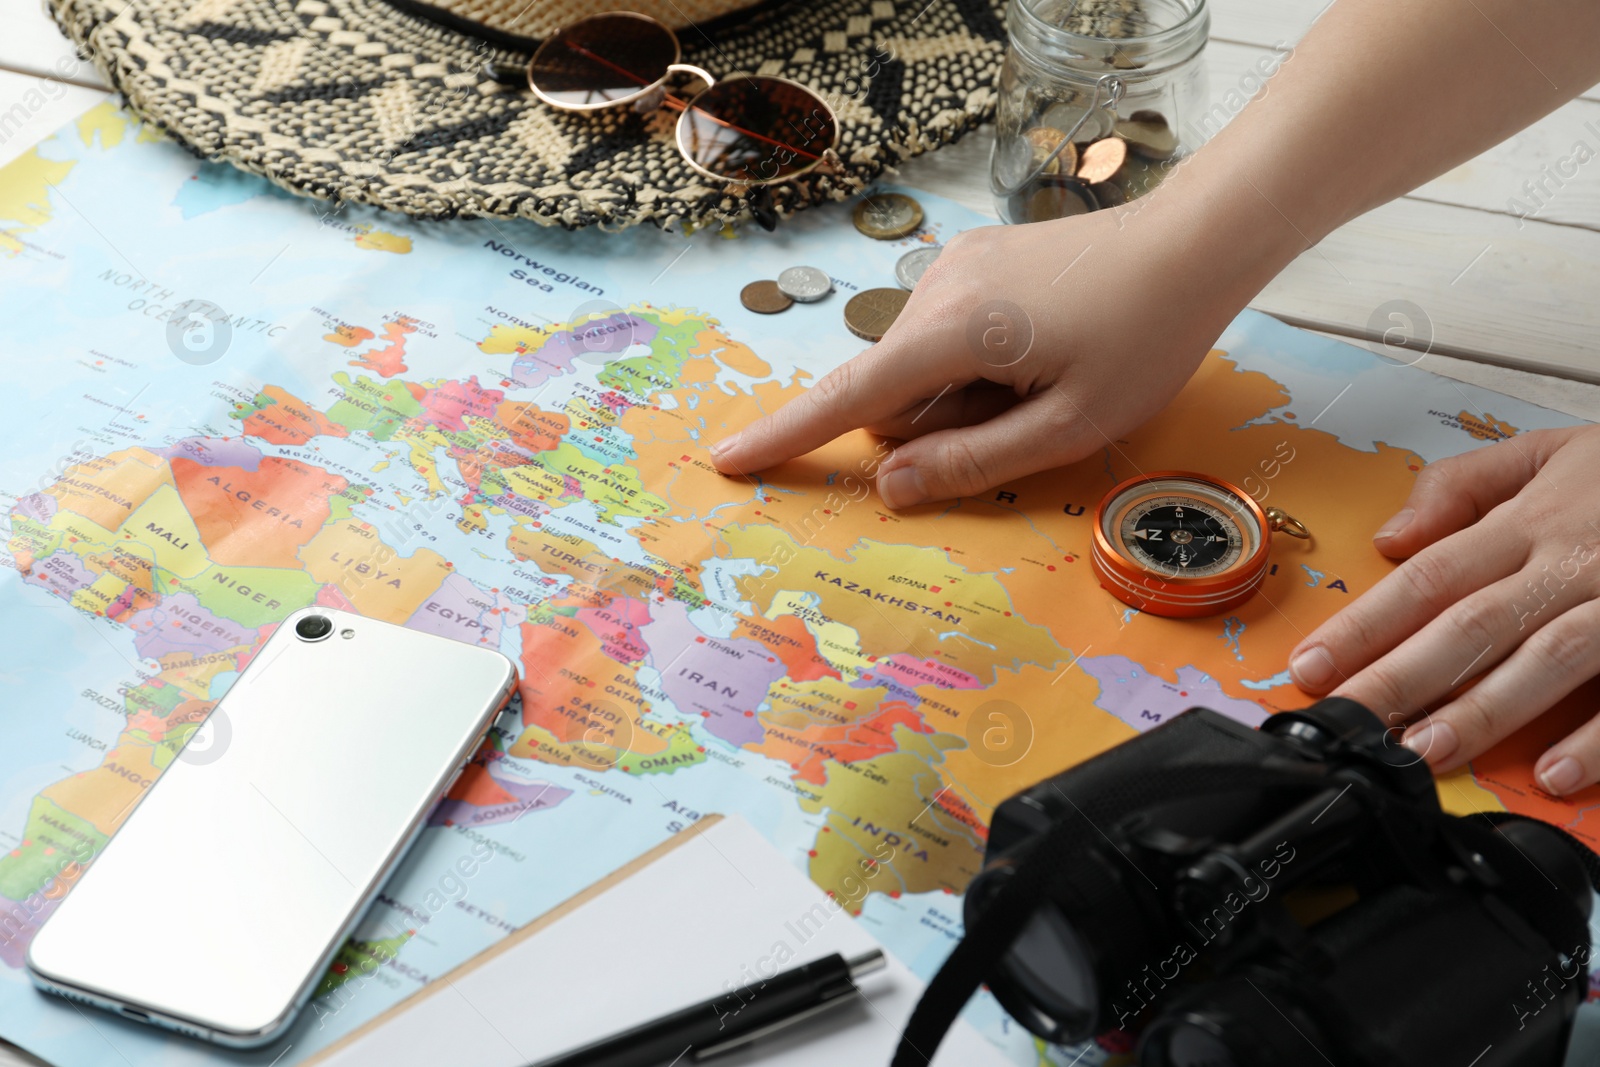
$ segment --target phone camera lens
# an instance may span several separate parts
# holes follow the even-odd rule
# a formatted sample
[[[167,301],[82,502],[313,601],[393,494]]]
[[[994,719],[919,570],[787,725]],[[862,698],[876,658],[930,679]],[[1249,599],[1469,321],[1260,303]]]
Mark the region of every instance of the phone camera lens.
[[[334,626],[333,622],[326,617],[318,615],[309,615],[296,622],[295,633],[304,641],[319,641],[329,636],[333,630]]]

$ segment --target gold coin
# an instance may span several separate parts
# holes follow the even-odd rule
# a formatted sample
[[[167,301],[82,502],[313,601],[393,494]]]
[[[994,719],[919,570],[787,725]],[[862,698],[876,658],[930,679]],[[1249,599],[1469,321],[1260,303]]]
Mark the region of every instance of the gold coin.
[[[1063,132],[1047,126],[1036,126],[1025,132],[1024,137],[1033,147],[1032,167],[1039,167],[1061,143],[1065,136]],[[1076,146],[1068,142],[1040,173],[1046,175],[1053,175],[1061,173],[1071,174],[1076,170],[1078,159]]]
[[[855,206],[853,217],[855,227],[866,236],[879,240],[893,240],[909,235],[921,225],[924,216],[920,204],[909,196],[893,193],[880,193],[867,196]]]
[[[1093,184],[1109,180],[1122,168],[1127,156],[1127,145],[1120,137],[1112,136],[1092,143],[1083,151],[1076,175],[1082,181]]]
[[[1116,133],[1138,154],[1158,161],[1172,158],[1178,148],[1178,137],[1161,114],[1148,110],[1141,110],[1116,125]]]
[[[771,280],[762,280],[750,283],[741,290],[740,297],[741,302],[746,309],[759,314],[775,314],[786,310],[794,304],[792,300],[781,292],[776,282]]]
[[[844,308],[844,320],[847,327],[854,335],[874,343],[880,340],[892,325],[904,307],[911,294],[905,290],[896,288],[876,288],[864,291],[851,298]]]

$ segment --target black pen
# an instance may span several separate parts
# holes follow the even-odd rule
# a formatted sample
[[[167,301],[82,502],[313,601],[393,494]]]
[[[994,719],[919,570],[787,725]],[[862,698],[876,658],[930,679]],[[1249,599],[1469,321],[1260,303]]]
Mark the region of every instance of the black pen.
[[[695,1063],[728,1052],[849,1000],[858,992],[854,979],[886,966],[882,950],[874,950],[848,960],[837,953],[780,973],[760,983],[747,986],[631,1028],[529,1067],[653,1067],[676,1062]]]

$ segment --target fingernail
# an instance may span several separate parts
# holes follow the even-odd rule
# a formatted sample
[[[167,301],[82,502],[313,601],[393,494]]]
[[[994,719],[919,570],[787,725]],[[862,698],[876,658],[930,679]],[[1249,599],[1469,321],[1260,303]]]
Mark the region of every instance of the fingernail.
[[[1451,758],[1459,747],[1459,740],[1455,730],[1446,722],[1441,721],[1433,722],[1429,721],[1418,725],[1406,733],[1402,739],[1402,745],[1431,765],[1437,765]]]
[[[1294,656],[1290,664],[1290,671],[1298,685],[1311,690],[1321,690],[1327,688],[1335,676],[1335,667],[1327,652],[1319,646],[1311,646]]]
[[[1373,536],[1374,541],[1385,539],[1396,535],[1412,521],[1415,514],[1414,509],[1408,507],[1402,509],[1383,525]]]
[[[880,496],[884,504],[891,509],[896,510],[920,503],[927,499],[927,494],[921,474],[916,467],[908,465],[880,474],[877,484]]]
[[[1583,770],[1578,761],[1568,755],[1559,759],[1539,775],[1542,786],[1549,793],[1555,795],[1564,795],[1578,788],[1583,778]]]
[[[713,458],[719,458],[733,450],[741,436],[742,430],[710,444],[708,450]]]

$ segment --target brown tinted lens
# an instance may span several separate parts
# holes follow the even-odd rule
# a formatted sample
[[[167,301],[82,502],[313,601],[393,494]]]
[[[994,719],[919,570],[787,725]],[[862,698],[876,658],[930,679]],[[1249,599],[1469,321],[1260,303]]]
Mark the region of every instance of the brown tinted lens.
[[[730,79],[717,84],[695,98],[678,121],[679,146],[698,166],[723,179],[760,183],[780,180],[815,165],[835,141],[835,118],[822,100],[811,92],[787,81],[759,76]]]
[[[652,20],[623,14],[605,14],[584,19],[557,32],[540,46],[530,63],[530,83],[540,94],[560,106],[593,107],[631,97],[665,78],[668,66],[679,58],[677,44],[668,28]]]

